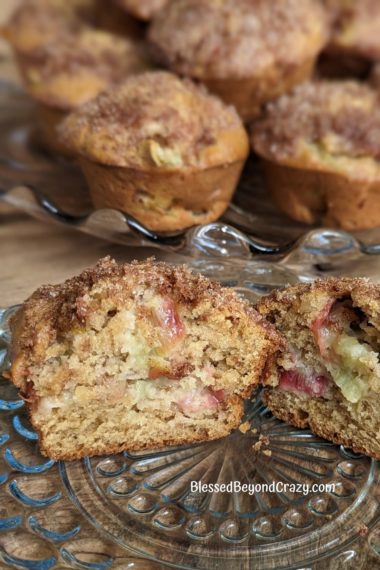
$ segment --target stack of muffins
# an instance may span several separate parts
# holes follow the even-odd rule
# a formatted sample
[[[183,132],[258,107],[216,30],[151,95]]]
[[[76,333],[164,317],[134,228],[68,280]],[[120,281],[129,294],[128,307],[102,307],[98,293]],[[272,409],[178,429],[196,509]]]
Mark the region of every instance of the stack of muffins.
[[[218,219],[229,205],[251,147],[263,162],[266,186],[278,207],[292,218],[310,224],[320,224],[352,230],[380,226],[380,112],[379,71],[380,51],[380,2],[372,0],[235,0],[25,0],[2,31],[12,46],[26,89],[38,104],[40,128],[45,146],[78,161],[86,178],[95,207],[111,207],[125,211],[154,232],[176,231]]]

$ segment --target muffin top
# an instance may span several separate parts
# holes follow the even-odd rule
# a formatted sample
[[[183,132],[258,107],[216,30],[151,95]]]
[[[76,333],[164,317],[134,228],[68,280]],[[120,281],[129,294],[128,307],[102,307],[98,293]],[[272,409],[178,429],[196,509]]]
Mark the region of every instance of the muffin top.
[[[333,50],[344,51],[361,56],[367,57],[371,59],[376,59],[380,58],[380,4],[379,0],[323,0],[331,16],[333,28],[333,36],[329,47]]]
[[[204,87],[196,85],[189,80],[182,80],[171,73],[156,71],[131,77],[117,88],[102,94],[71,114],[62,124],[60,129],[62,141],[74,151],[90,160],[104,164],[136,168],[162,168],[174,170],[189,167],[198,167],[202,168],[244,159],[248,153],[247,135],[235,109],[227,106],[216,97],[207,93]]]
[[[22,62],[22,67],[25,83],[28,91],[33,97],[46,104],[66,110],[74,108],[88,101],[112,84],[122,81],[131,74],[147,70],[149,64],[144,60],[141,48],[130,40],[102,31],[84,27],[75,33],[67,33],[57,41],[51,42],[24,55]]]
[[[121,7],[136,17],[142,20],[147,21],[151,20],[170,0],[112,0],[115,2]]]
[[[328,20],[324,9],[318,0],[277,0],[273,3],[266,0],[177,0],[168,4],[157,16],[151,25],[148,36],[155,54],[164,65],[180,73],[198,78],[242,78],[256,76],[276,66],[293,66],[318,53],[328,40]]]
[[[93,0],[25,0],[12,15],[7,25],[2,28],[1,33],[18,52],[27,52],[43,46],[48,42],[53,41],[77,30],[87,24],[91,23],[92,18]]]
[[[357,159],[369,159],[373,162],[380,160],[380,95],[369,86],[353,81],[322,81],[306,83],[295,88],[293,92],[268,105],[266,115],[253,125],[252,139],[254,150],[265,158],[291,165],[296,165],[303,161],[329,164],[341,162],[342,166],[348,165],[342,161]]]

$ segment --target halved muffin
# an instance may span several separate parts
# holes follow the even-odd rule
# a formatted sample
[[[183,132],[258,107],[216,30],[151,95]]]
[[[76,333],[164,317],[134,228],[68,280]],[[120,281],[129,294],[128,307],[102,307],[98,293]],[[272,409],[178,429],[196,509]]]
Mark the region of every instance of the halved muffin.
[[[310,224],[320,224],[352,230],[371,228],[380,225],[380,94],[368,85],[353,81],[321,81],[306,83],[299,86],[290,94],[269,105],[265,116],[252,126],[252,144],[255,151],[263,160],[266,184],[277,205],[292,218]]]
[[[139,19],[144,21],[148,21],[152,19],[159,11],[163,9],[170,0],[113,0],[113,2],[132,15]]]
[[[277,0],[273,3],[265,0],[177,0],[168,4],[157,16],[151,25],[148,35],[154,56],[164,65],[174,72],[202,81],[210,90],[218,95],[226,102],[234,105],[243,119],[247,121],[258,115],[263,103],[274,99],[309,77],[313,70],[316,58],[328,40],[328,21],[324,10],[319,0]]]
[[[152,230],[161,231],[177,230],[216,220],[226,209],[238,182],[242,168],[249,152],[249,141],[245,130],[235,110],[208,93],[204,88],[167,72],[151,72],[131,77],[117,88],[104,93],[69,116],[62,124],[60,130],[62,142],[79,155],[79,160],[88,182],[94,205],[98,208],[116,208],[128,213]]]
[[[279,357],[274,358],[265,371],[263,382],[266,386],[264,400],[275,416],[298,427],[309,427],[315,434],[373,457],[380,459],[380,364],[379,360],[380,342],[380,286],[372,284],[363,279],[346,279],[317,280],[314,284],[299,285],[277,292],[261,301],[257,307],[260,313],[268,319],[286,339],[286,347]]]
[[[376,60],[380,59],[380,3],[376,0],[323,0],[332,21],[332,37],[328,46],[327,50],[331,53],[348,55],[356,57],[361,57],[372,60]]]
[[[43,453],[54,459],[75,459],[84,456],[181,444],[223,437],[239,425],[243,410],[243,398],[248,396],[258,382],[267,358],[280,346],[280,341],[272,326],[234,292],[191,272],[187,268],[149,261],[120,265],[106,257],[93,268],[61,285],[41,287],[27,300],[12,321],[11,377],[26,401],[32,423],[40,435],[40,445]]]

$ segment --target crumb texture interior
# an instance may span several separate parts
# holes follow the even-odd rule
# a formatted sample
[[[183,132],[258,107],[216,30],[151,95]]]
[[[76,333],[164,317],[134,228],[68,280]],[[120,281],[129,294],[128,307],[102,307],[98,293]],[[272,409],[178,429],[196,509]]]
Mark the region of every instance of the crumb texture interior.
[[[155,264],[128,266],[127,274],[96,277],[96,282],[82,287],[68,285],[65,294],[56,288],[41,291],[19,315],[14,324],[15,336],[19,341],[13,363],[13,378],[29,401],[33,423],[42,436],[41,446],[49,456],[70,458],[80,455],[149,447],[223,437],[238,425],[242,414],[243,397],[248,395],[257,382],[271,343],[269,329],[250,308],[231,292],[185,270],[174,270]],[[31,350],[24,351],[23,335],[33,320],[34,324],[34,342]],[[34,322],[36,307],[40,308],[38,323]],[[48,320],[44,319],[44,310],[49,312]]]
[[[277,359],[277,365],[272,367],[266,379],[269,386],[266,395],[268,405],[277,416],[300,427],[310,426],[318,435],[376,457],[380,457],[380,417],[378,411],[380,380],[379,350],[380,346],[379,317],[379,287],[360,280],[334,280],[318,283],[313,286],[299,286],[277,295],[276,299],[266,301],[262,309],[286,337],[288,349]]]

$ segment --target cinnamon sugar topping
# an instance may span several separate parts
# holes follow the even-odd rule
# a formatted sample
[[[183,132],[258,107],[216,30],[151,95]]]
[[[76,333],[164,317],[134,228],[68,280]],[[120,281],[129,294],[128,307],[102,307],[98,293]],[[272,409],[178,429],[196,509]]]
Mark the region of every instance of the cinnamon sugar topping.
[[[237,133],[245,152],[245,131],[235,110],[225,105],[217,98],[208,94],[204,88],[165,72],[151,72],[129,78],[119,88],[103,94],[87,104],[67,118],[61,128],[62,138],[79,153],[93,160],[106,164],[135,167],[146,166],[171,167],[199,165],[213,161],[224,142],[218,138],[227,132]],[[223,160],[232,161],[237,159],[229,144],[229,156]]]
[[[253,144],[256,152],[268,158],[280,160],[285,160],[296,156],[305,145],[314,145],[318,152],[332,156],[361,157],[370,157],[380,160],[380,95],[368,86],[353,81],[339,82],[322,82],[306,83],[298,87],[290,95],[285,95],[275,102],[268,105],[266,116],[253,126]]]

